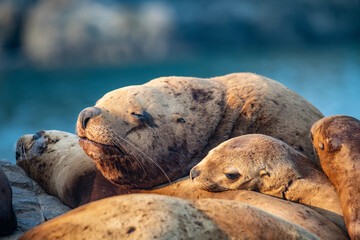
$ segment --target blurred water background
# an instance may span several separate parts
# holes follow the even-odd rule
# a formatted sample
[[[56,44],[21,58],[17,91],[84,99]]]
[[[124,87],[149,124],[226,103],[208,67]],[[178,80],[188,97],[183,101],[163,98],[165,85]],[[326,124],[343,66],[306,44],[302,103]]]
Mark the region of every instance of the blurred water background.
[[[302,96],[316,106],[324,115],[345,114],[360,119],[360,0],[320,0],[316,1],[304,0],[287,1],[283,0],[266,1],[260,0],[229,1],[212,0],[155,1],[137,0],[132,1],[98,0],[0,0],[0,157],[15,162],[15,144],[18,138],[25,134],[32,134],[39,130],[55,129],[74,133],[77,116],[82,109],[92,105],[107,92],[127,85],[142,84],[156,77],[173,75],[182,76],[211,77],[234,72],[254,72],[279,81]]]

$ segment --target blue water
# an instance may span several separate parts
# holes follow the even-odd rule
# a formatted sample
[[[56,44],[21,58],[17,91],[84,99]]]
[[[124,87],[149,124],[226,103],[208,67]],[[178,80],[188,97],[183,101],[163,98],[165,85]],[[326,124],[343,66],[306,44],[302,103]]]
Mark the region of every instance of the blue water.
[[[156,77],[173,75],[182,76],[209,77],[235,72],[254,72],[279,81],[302,96],[313,104],[325,115],[343,114],[353,116],[360,119],[360,47],[353,46],[305,48],[297,49],[256,49],[227,51],[218,53],[184,57],[180,59],[170,59],[165,62],[135,64],[121,67],[102,67],[82,69],[69,69],[41,70],[33,68],[25,68],[0,72],[0,158],[15,162],[15,144],[18,138],[25,134],[34,133],[39,130],[47,130],[54,129],[71,132],[75,132],[75,124],[78,114],[82,109],[92,105],[107,92],[127,85],[142,84]]]

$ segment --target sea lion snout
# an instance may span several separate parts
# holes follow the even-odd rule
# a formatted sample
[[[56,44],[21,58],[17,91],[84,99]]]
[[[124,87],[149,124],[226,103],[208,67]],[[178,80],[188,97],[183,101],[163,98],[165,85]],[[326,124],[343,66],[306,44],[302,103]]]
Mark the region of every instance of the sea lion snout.
[[[88,122],[90,119],[95,117],[101,114],[102,113],[100,109],[96,107],[89,107],[81,111],[81,113],[79,115],[79,119],[81,123],[81,127],[85,130]]]
[[[195,167],[190,171],[190,177],[193,181],[194,179],[194,178],[198,177],[200,174],[202,172]]]
[[[37,155],[41,155],[46,149],[49,142],[48,136],[45,135],[44,131],[39,131],[32,135],[25,135],[18,140],[16,146],[16,160],[28,159]]]

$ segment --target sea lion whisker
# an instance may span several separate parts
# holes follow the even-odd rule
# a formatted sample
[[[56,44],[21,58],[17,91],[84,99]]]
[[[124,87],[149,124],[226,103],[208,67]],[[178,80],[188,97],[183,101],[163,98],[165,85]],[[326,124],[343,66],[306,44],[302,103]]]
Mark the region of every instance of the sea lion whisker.
[[[143,165],[139,159],[134,155],[130,155],[127,151],[125,151],[123,147],[115,141],[113,140],[110,141],[123,152],[127,155],[133,157],[138,163],[142,169],[146,176],[147,174],[147,173]]]
[[[148,159],[158,167],[167,179],[170,184],[171,184],[171,180],[170,179],[161,166],[155,161],[145,153],[141,150],[138,147],[135,143],[133,143],[129,140],[124,139],[124,138],[119,135],[113,137],[123,141],[128,144],[136,150],[141,154]],[[117,145],[118,147],[118,144]]]
[[[29,156],[27,156],[26,147],[25,149],[25,144],[21,138],[20,143],[20,148],[21,154],[19,154],[24,156],[24,160],[29,164],[30,167]]]

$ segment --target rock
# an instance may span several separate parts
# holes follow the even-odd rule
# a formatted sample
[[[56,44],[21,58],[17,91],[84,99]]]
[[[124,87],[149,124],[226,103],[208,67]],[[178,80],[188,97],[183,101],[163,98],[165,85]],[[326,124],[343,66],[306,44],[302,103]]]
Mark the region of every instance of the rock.
[[[13,206],[17,219],[17,224],[18,226],[16,230],[12,235],[4,237],[0,239],[16,239],[26,231],[44,222],[62,214],[70,210],[71,209],[64,205],[58,199],[45,193],[38,184],[28,177],[24,171],[19,167],[5,160],[0,160],[0,166],[8,177],[13,193]]]
[[[15,230],[17,226],[17,223],[16,216],[13,209],[12,202],[12,190],[8,181],[7,177],[0,167],[0,236],[8,235],[12,234]]]

